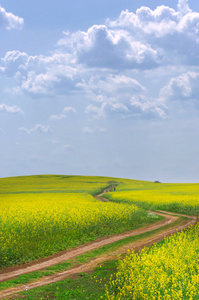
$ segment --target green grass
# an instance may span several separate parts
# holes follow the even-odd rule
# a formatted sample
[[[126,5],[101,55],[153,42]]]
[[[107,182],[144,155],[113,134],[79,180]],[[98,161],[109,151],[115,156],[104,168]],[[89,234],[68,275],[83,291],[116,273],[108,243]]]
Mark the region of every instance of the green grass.
[[[105,284],[109,279],[111,275],[116,271],[117,265],[117,261],[104,262],[101,266],[96,268],[92,273],[83,273],[73,279],[70,278],[62,281],[31,290],[26,291],[19,294],[15,299],[40,300],[48,299],[79,300],[94,300],[99,299],[101,295],[105,294]]]

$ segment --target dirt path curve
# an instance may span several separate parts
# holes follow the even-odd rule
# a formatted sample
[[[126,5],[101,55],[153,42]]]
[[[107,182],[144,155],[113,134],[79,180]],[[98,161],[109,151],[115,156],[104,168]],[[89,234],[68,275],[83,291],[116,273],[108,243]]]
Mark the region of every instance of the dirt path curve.
[[[104,194],[110,191],[111,189],[112,188],[113,188],[112,184],[111,186],[105,189],[104,190],[103,192],[93,197],[95,198],[99,201],[110,202],[107,198],[102,197],[103,195]]]
[[[165,219],[160,221],[156,223],[145,227],[115,235],[109,237],[105,237],[89,243],[70,250],[63,251],[50,257],[45,258],[37,261],[19,266],[14,267],[5,269],[0,271],[0,282],[6,281],[10,279],[14,278],[20,275],[43,269],[68,260],[85,253],[85,252],[94,250],[99,248],[105,245],[111,244],[115,242],[129,237],[138,235],[142,233],[149,232],[171,223],[178,219],[178,216],[184,216],[186,215],[177,214],[173,215],[170,213],[164,211],[152,212],[165,217]],[[193,224],[197,223],[198,219],[196,216],[185,216],[189,219],[181,225],[176,226],[171,229],[168,229],[161,233],[155,235],[155,236],[136,241],[130,245],[125,246],[115,251],[108,255],[103,255],[94,259],[88,263],[80,266],[74,267],[68,270],[44,277],[33,282],[28,284],[28,290],[30,289],[58,281],[62,280],[68,277],[81,272],[85,272],[91,270],[100,263],[108,259],[114,258],[119,254],[126,253],[127,250],[131,248],[135,249],[139,249],[161,240],[166,236],[176,232],[176,230],[184,229],[188,227]],[[23,285],[17,287],[4,290],[0,291],[0,300],[8,296],[21,291],[26,291],[27,285]],[[95,197],[98,199],[100,195],[108,191],[107,188],[103,193]]]

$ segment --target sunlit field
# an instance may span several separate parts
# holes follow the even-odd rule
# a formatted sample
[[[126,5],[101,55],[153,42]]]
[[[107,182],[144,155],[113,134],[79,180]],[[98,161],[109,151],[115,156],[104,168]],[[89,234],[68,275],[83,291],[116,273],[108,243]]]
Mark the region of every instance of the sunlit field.
[[[158,220],[153,214],[145,210],[165,210],[178,213],[199,215],[199,184],[167,184],[116,178],[84,176],[72,176],[47,175],[43,176],[30,176],[0,179],[0,268],[21,264],[51,255],[65,249],[69,249],[97,239],[106,236],[141,227]],[[145,299],[172,300],[185,299],[194,300],[199,299],[198,289],[199,281],[199,265],[198,261],[199,245],[199,224],[166,239],[165,241],[150,248],[146,248],[139,253],[130,252],[125,258],[120,260],[118,270],[116,274],[107,285],[106,292],[101,298],[111,300]],[[112,191],[104,195],[111,202],[101,202],[93,197],[112,185],[116,186],[116,192],[112,187]]]
[[[142,226],[146,223],[154,222],[153,218],[144,210],[133,204],[123,204],[103,202],[98,201],[90,194],[98,193],[104,188],[109,185],[106,180],[110,178],[84,177],[79,177],[43,176],[45,177],[31,176],[33,177],[6,179],[0,180],[1,184],[0,205],[0,268],[23,263],[47,256],[65,249],[71,248],[96,239],[102,237],[132,229]]]
[[[71,193],[88,193],[92,195],[98,194],[100,192],[107,186],[109,181],[112,181],[112,178],[101,177],[83,176],[77,176],[55,175],[39,175],[37,176],[25,176],[5,178],[0,179],[0,194],[11,193],[40,193],[51,192],[56,193],[56,192],[60,193],[64,192]]]
[[[155,245],[149,249],[146,248],[139,253],[132,252],[127,255],[125,259],[119,261],[119,265],[115,280],[111,279],[107,287],[105,299],[112,300],[138,300],[136,299],[145,300],[180,300],[194,300],[199,299],[199,264],[198,260],[199,256],[199,223],[184,232],[178,233],[166,239],[162,245]]]
[[[176,300],[180,299],[193,300],[199,299],[199,223],[184,232],[178,233],[168,238],[160,245],[155,245],[151,248],[146,248],[139,253],[132,252],[124,259],[119,262],[118,270],[116,274],[116,279],[111,279],[107,287],[105,299],[112,300],[116,299],[119,300],[138,299],[143,300],[147,299]],[[104,196],[110,200],[121,204],[130,203],[137,205],[142,208],[156,210],[158,209],[187,214],[199,215],[199,184],[167,184],[136,181],[127,181],[118,186],[116,192],[108,193]]]
[[[155,183],[136,181],[127,181],[127,183],[120,184],[117,188],[117,192],[105,194],[109,200],[119,203],[133,203],[137,205],[146,209],[159,209],[188,214],[199,215],[199,184],[169,184]]]

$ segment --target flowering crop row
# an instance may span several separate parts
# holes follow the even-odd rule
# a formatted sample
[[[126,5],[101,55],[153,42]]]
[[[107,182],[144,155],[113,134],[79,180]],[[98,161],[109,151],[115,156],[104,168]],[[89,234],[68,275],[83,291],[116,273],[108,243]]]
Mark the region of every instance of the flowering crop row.
[[[169,187],[166,185],[161,185],[161,190],[159,185],[155,185],[159,188],[155,189],[151,189],[145,190],[141,187],[140,189],[124,191],[120,190],[115,193],[107,193],[106,197],[110,200],[121,203],[129,203],[127,204],[133,203],[146,209],[159,209],[188,214],[199,215],[199,184],[196,186],[195,184],[195,189],[192,189],[192,186],[176,185]]]
[[[106,294],[105,299],[110,300],[132,300],[136,299],[145,300],[194,300],[199,299],[199,244],[199,223],[195,226],[191,227],[186,231],[178,233],[170,237],[165,239],[162,245],[155,244],[151,249],[144,248],[139,254],[134,252],[128,254],[125,259],[119,261],[119,265],[115,279],[111,279],[106,289]]]

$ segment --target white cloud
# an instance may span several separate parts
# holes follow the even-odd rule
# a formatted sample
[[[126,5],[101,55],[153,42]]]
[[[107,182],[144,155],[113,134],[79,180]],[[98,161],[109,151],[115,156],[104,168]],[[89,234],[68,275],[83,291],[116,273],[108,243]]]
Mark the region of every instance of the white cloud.
[[[21,108],[16,105],[11,106],[4,104],[0,104],[0,113],[9,113],[20,114],[24,114],[24,112]]]
[[[86,107],[85,112],[88,113],[92,114],[94,118],[98,118],[96,119],[102,118],[106,116],[105,109],[107,104],[105,103],[101,104],[103,105],[97,106],[91,104]]]
[[[151,98],[135,96],[130,99],[128,104],[125,105],[121,103],[103,103],[97,106],[93,105],[89,105],[86,109],[86,113],[89,113],[93,115],[93,117],[99,119],[104,117],[117,115],[121,117],[122,118],[126,117],[141,118],[166,118],[168,114],[167,109],[167,108],[164,104],[159,101],[155,100],[152,100]]]
[[[137,40],[126,30],[120,29],[111,29],[104,25],[94,25],[85,32],[82,30],[65,37],[65,44],[63,38],[59,41],[58,45],[65,46],[68,51],[68,47],[71,52],[75,53],[75,56],[78,63],[91,67],[108,68],[113,69],[150,68],[156,66],[159,62],[159,56],[156,50],[151,48],[151,46],[145,42]]]
[[[178,10],[183,13],[186,14],[186,13],[190,13],[191,12],[191,8],[190,10],[188,3],[188,0],[178,0]]]
[[[24,22],[23,18],[21,18],[9,12],[5,12],[7,11],[1,6],[0,7],[0,27],[4,28],[8,30],[13,29],[21,29],[23,27],[24,23]]]
[[[168,84],[161,89],[160,94],[160,98],[164,99],[165,100],[169,99],[176,100],[192,100],[198,98],[199,90],[199,86],[198,82],[199,78],[199,73],[195,72],[187,72],[175,77],[171,78]]]
[[[177,63],[182,64],[195,64],[198,60],[199,28],[198,29],[199,17],[199,13],[190,11],[186,0],[179,0],[178,5],[178,10],[162,5],[153,10],[148,7],[141,6],[135,13],[127,10],[122,12],[118,18],[114,20],[107,20],[106,24],[94,25],[90,27],[87,31],[77,31],[72,33],[64,32],[64,37],[57,42],[61,50],[55,52],[48,56],[30,56],[25,53],[17,51],[11,51],[7,53],[3,59],[4,66],[0,66],[1,71],[4,71],[6,75],[18,74],[18,79],[21,78],[21,86],[24,91],[28,91],[32,93],[48,93],[49,90],[61,90],[65,93],[68,91],[77,89],[77,84],[82,81],[79,70],[85,67],[94,68],[119,70],[140,69],[140,70],[154,68],[160,65]]]
[[[64,107],[63,112],[63,113],[67,113],[71,112],[76,113],[76,109],[75,109],[72,107]]]
[[[41,124],[37,124],[32,128],[28,129],[24,127],[20,127],[19,130],[22,132],[24,132],[28,134],[37,133],[35,132],[44,133],[49,133],[51,130],[49,126],[46,126]]]
[[[15,77],[16,81],[19,85],[21,91],[30,93],[35,94],[56,94],[65,94],[77,89],[75,84],[82,81],[78,71],[77,67],[71,65],[71,61],[67,53],[54,53],[50,56],[45,56],[41,55],[37,56],[30,56],[26,53],[14,50],[6,53],[7,54],[2,58],[3,66],[1,66],[1,71],[3,71],[5,75],[11,77]]]
[[[109,116],[117,115],[120,117],[139,117],[143,116],[144,118],[153,117],[158,117],[165,118],[167,114],[167,109],[163,102],[156,99],[151,99],[148,92],[138,81],[133,78],[128,77],[123,75],[108,75],[104,77],[97,76],[95,77],[93,76],[90,81],[83,87],[87,90],[89,98],[97,103],[88,105],[85,111],[90,114],[96,118],[103,118]]]
[[[13,90],[19,94],[28,93],[37,96],[49,95],[55,97],[59,95],[78,95],[85,100],[86,112],[98,118],[114,115],[121,116],[145,117],[154,116],[165,117],[167,113],[167,108],[164,101],[179,89],[186,98],[192,88],[189,83],[193,81],[190,74],[187,78],[172,78],[168,85],[162,89],[159,97],[159,91],[153,92],[153,98],[150,93],[150,83],[148,91],[143,85],[152,79],[148,78],[141,79],[142,85],[139,81],[141,77],[139,72],[149,70],[153,72],[154,68],[158,67],[157,72],[162,68],[172,66],[176,67],[180,65],[186,70],[191,66],[197,67],[199,60],[198,48],[199,44],[199,13],[191,11],[186,0],[179,0],[177,9],[162,5],[152,9],[142,6],[136,12],[122,11],[119,17],[114,20],[107,20],[104,24],[94,25],[84,31],[64,32],[64,37],[57,42],[58,48],[47,55],[31,56],[24,52],[14,50],[7,52],[3,59],[0,69],[6,76],[14,78],[17,85]],[[51,115],[50,120],[61,120],[65,118],[68,112],[76,112],[67,107],[59,114]]]
[[[128,10],[122,11],[120,15],[115,21],[107,20],[107,24],[112,28],[122,28],[132,33],[139,39],[144,39],[150,34],[154,34],[158,37],[170,33],[170,30],[176,30],[172,27],[178,20],[178,12],[171,8],[167,6],[161,5],[163,6],[158,6],[154,11],[148,7],[141,6],[135,13]]]
[[[67,114],[71,112],[74,113],[76,113],[76,109],[75,109],[72,107],[64,107],[64,108],[61,114],[57,115],[51,115],[50,118],[51,121],[57,120],[61,120],[65,118],[66,118]]]
[[[50,116],[50,120],[53,121],[61,120],[66,118],[66,115],[61,113],[62,114],[56,115],[52,115]]]
[[[187,1],[183,0],[178,2],[178,10],[174,10],[174,9],[164,5],[159,6],[153,10],[148,7],[143,6],[136,11],[136,13],[128,11],[122,11],[119,17],[115,21],[107,20],[107,26],[113,30],[118,30],[122,28],[125,31],[131,36],[133,36],[135,41],[139,41],[143,44],[148,44],[152,50],[156,52],[156,58],[154,59],[157,63],[162,65],[167,64],[188,64],[195,65],[198,61],[199,27],[198,29],[199,16],[199,12],[192,12],[188,6]]]
[[[162,99],[154,99],[143,96],[136,96],[131,98],[131,105],[133,114],[138,117],[143,116],[147,118],[153,118],[155,117],[164,118],[162,119],[167,118],[168,112],[168,110]]]
[[[110,74],[100,75],[95,75],[93,74],[90,78],[88,82],[84,82],[84,84],[79,84],[80,87],[86,91],[88,97],[93,100],[97,102],[116,102],[125,101],[129,99],[133,94],[145,93],[146,89],[135,79],[124,75],[114,75]]]

